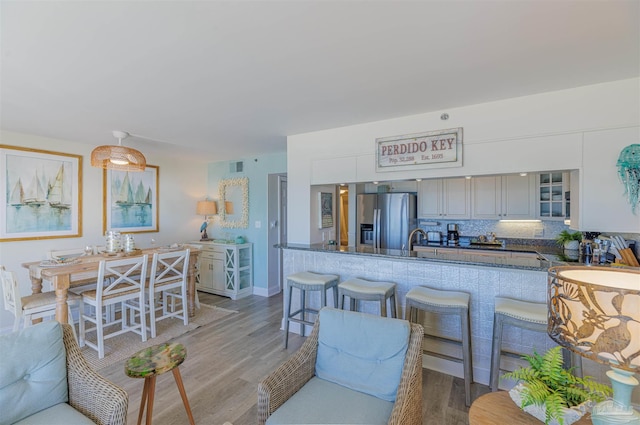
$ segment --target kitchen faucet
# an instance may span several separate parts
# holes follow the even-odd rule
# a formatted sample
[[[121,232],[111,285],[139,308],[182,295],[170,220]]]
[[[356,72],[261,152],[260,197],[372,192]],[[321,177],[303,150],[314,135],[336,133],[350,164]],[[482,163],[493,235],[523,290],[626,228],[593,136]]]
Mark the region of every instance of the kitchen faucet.
[[[418,233],[422,234],[423,237],[426,238],[426,234],[425,231],[420,228],[416,228],[409,234],[407,246],[408,246],[408,251],[411,252],[412,250],[412,241],[415,234]]]

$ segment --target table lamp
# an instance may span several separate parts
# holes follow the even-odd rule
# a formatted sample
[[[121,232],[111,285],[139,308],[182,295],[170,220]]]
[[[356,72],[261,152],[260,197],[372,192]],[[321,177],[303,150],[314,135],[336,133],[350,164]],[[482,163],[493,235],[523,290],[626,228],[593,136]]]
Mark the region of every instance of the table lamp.
[[[201,236],[201,240],[208,240],[207,230],[208,224],[208,217],[206,216],[217,214],[217,206],[215,201],[209,200],[205,200],[197,202],[196,215],[204,215],[204,221],[200,228]]]
[[[548,333],[551,338],[562,346],[586,358],[611,366],[611,370],[607,371],[613,390],[613,399],[596,404],[591,412],[594,425],[617,424],[629,424],[640,425],[640,413],[632,408],[631,401],[631,394],[638,381],[634,375],[640,366],[640,269],[620,269],[604,267],[564,266],[550,268],[548,272]]]

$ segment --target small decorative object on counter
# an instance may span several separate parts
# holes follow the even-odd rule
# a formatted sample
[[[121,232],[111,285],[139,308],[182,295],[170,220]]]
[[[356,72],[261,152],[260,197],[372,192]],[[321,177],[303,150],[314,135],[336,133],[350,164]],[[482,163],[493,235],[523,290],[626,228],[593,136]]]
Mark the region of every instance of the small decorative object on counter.
[[[563,246],[565,250],[578,250],[580,246],[580,242],[582,241],[582,233],[578,231],[573,233],[566,230],[561,231],[556,238],[557,243]]]
[[[244,244],[246,241],[244,237],[242,236],[237,236],[235,239],[235,243],[238,244]]]

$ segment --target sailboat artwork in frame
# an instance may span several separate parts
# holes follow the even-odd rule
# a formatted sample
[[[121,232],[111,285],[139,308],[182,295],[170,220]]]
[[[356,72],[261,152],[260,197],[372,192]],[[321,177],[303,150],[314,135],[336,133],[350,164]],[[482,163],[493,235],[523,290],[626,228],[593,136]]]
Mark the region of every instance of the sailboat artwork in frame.
[[[159,167],[147,164],[145,170],[141,172],[135,172],[115,170],[104,170],[103,183],[104,208],[103,213],[103,232],[109,230],[118,231],[122,233],[134,233],[155,232],[159,230],[158,218],[159,214]]]
[[[6,145],[0,145],[0,185],[3,189],[3,195],[0,199],[0,241],[10,241],[75,237],[82,237],[82,156],[78,155]]]

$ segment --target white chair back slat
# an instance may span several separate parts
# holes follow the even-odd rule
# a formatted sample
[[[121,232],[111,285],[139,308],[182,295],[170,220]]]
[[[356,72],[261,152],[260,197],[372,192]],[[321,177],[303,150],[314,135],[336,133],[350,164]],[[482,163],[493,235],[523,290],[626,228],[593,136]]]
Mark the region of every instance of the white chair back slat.
[[[0,266],[0,277],[2,284],[4,303],[4,309],[12,313],[17,317],[22,314],[22,306],[18,283],[14,273],[9,271],[5,270],[3,266]]]
[[[152,288],[156,285],[175,281],[176,282],[186,282],[188,267],[190,251],[189,249],[186,250],[163,253],[158,253],[154,254],[152,262],[150,281],[150,287]]]
[[[102,260],[99,265],[98,274],[98,284],[96,294],[96,299],[100,300],[104,298],[135,290],[144,292],[148,261],[146,254],[145,256],[133,257],[120,260]],[[105,277],[111,278],[105,280]]]
[[[178,251],[172,251],[164,253],[155,253],[153,257],[149,282],[149,306],[151,334],[153,339],[156,335],[156,322],[167,318],[174,317],[182,320],[185,326],[188,324],[187,303],[187,276],[189,264],[190,250],[187,249]],[[156,296],[157,293],[162,294],[156,302]],[[179,300],[180,302],[179,309],[175,302]],[[157,302],[160,302],[160,306],[156,308]],[[156,310],[160,311],[159,316]]]

